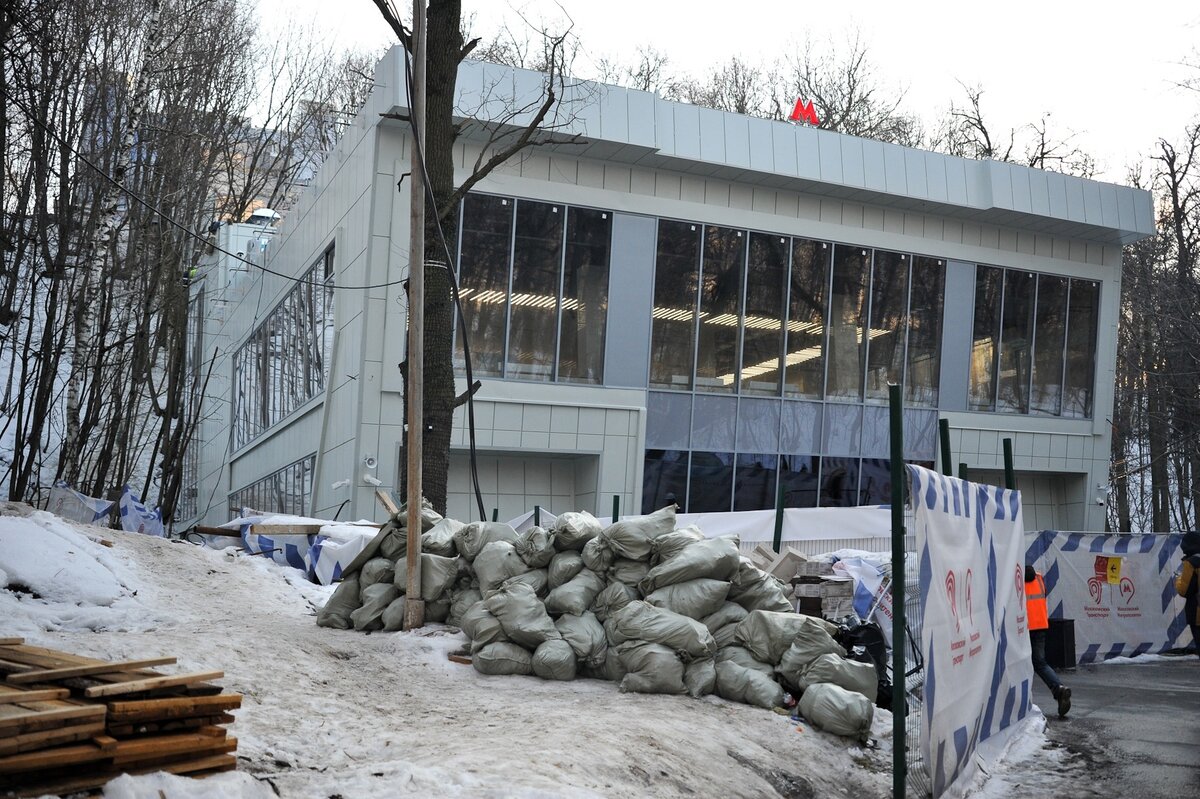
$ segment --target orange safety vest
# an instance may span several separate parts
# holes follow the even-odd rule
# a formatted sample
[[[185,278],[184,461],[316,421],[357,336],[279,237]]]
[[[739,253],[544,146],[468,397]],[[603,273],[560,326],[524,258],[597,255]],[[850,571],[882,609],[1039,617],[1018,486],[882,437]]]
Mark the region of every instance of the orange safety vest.
[[[1025,590],[1029,630],[1035,630],[1048,629],[1048,615],[1045,586],[1042,576],[1039,572],[1033,581],[1025,582]]]

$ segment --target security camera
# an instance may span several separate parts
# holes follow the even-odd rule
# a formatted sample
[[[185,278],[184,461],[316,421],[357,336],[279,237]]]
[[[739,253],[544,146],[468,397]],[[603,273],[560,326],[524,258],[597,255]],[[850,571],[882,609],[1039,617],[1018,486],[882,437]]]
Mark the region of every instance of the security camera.
[[[236,257],[240,258],[244,258],[245,253],[243,250],[239,250],[236,254]]]
[[[363,459],[364,466],[369,469],[374,469],[377,465],[377,461],[375,457],[370,455],[366,455]]]

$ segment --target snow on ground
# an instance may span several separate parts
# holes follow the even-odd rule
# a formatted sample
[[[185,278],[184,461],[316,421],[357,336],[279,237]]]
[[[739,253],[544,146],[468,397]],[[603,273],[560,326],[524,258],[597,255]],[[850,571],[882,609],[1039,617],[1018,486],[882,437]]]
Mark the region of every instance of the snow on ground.
[[[221,551],[150,537],[76,525],[37,512],[25,519],[0,515],[0,569],[38,579],[40,597],[0,590],[0,635],[25,635],[31,643],[114,660],[175,655],[179,670],[224,669],[226,689],[245,696],[230,731],[238,738],[239,771],[198,781],[161,774],[116,779],[106,788],[107,797],[321,797],[460,796],[483,797],[763,796],[890,797],[891,715],[878,711],[873,730],[880,746],[873,750],[763,710],[718,699],[620,693],[613,683],[583,679],[558,684],[531,677],[484,676],[445,657],[465,643],[461,632],[438,624],[410,633],[361,633],[316,627],[314,614],[333,589],[308,583],[299,571],[229,549]],[[1025,736],[1026,756],[1044,760],[1041,732]],[[109,605],[88,604],[101,586],[121,586]],[[89,534],[113,541],[111,550],[91,542]]]
[[[1094,665],[1119,665],[1140,664],[1167,661],[1173,661],[1177,658],[1156,654],[1148,653],[1130,657],[1116,657],[1101,661],[1096,661]]]

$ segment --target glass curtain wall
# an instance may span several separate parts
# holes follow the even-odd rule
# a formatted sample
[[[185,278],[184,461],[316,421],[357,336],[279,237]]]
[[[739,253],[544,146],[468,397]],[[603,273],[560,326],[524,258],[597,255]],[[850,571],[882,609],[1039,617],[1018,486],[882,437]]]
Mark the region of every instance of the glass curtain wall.
[[[267,513],[282,513],[303,516],[309,514],[313,490],[313,480],[315,465],[315,452],[251,484],[231,493],[229,497],[229,512],[240,517],[244,508]]]
[[[999,348],[1001,302],[1003,287],[1003,269],[979,265],[976,269],[976,277],[972,349],[969,371],[968,408],[975,411],[990,411],[995,409],[995,377]]]
[[[481,377],[501,377],[507,329],[506,299],[509,291],[509,268],[514,220],[515,202],[507,198],[470,194],[463,200],[459,261],[460,301],[465,322],[474,375]],[[454,362],[456,369],[465,369],[461,332],[456,325],[456,344]]]
[[[742,300],[742,285],[745,272],[747,238],[744,231],[709,226],[705,228],[704,247],[701,270],[699,313],[700,322],[698,331],[695,380],[699,389],[714,392],[735,392],[738,372],[738,345]]]
[[[788,308],[786,334],[785,379],[785,396],[817,399],[823,395],[825,379],[824,337],[826,318],[826,299],[829,284],[832,249],[828,243],[796,238],[792,243],[792,259],[788,292]]]
[[[876,250],[872,267],[869,320],[867,339],[867,365],[865,395],[868,400],[887,402],[889,382],[902,384],[904,375],[905,348],[908,312],[910,257],[905,254]]]
[[[908,405],[936,407],[939,395],[945,267],[943,260],[920,256],[913,258],[907,332],[907,363],[905,375],[905,400]]]
[[[608,211],[568,208],[565,257],[561,293],[562,298],[558,368],[558,379],[562,381],[596,384],[603,383],[612,221]]]
[[[749,235],[749,256],[747,268],[745,310],[743,318],[741,393],[779,396],[782,376],[781,367],[789,254],[788,239],[780,236],[756,233]]]
[[[463,200],[459,260],[460,297],[474,373],[486,377],[599,384],[603,382],[612,232],[611,212],[471,193]],[[466,370],[462,336],[456,325],[454,363],[460,375]]]
[[[702,225],[659,219],[658,225],[654,297],[652,322],[649,383],[652,388],[688,390],[692,388],[696,318],[699,288]]]
[[[1030,411],[1036,414],[1059,415],[1062,407],[1063,367],[1063,349],[1065,341],[1069,279],[1060,277],[1039,275],[1037,283],[1037,294],[1034,326],[1036,331],[1036,337],[1032,368],[1032,385],[1030,395]]]
[[[235,449],[245,445],[288,416],[306,402],[323,391],[326,383],[334,325],[333,290],[333,251],[331,247],[302,276],[233,355],[233,409],[232,444]]]
[[[1100,284],[1094,281],[1071,279],[1070,286],[1068,329],[1066,338],[1063,416],[1079,418],[1091,418],[1093,414],[1093,392],[1095,376],[1095,359],[1100,293]]]
[[[553,376],[557,339],[558,303],[564,232],[564,209],[560,206],[545,203],[517,200],[515,238],[509,300],[509,336],[504,377],[519,379],[550,380]]]
[[[834,245],[832,285],[830,295],[829,330],[826,351],[827,366],[826,395],[828,399],[855,401],[862,400],[866,350],[865,341],[865,328],[871,260],[870,251],[856,246]]]
[[[970,370],[969,403],[970,410],[1091,418],[1095,375],[1095,354],[1098,318],[1099,282],[979,265],[976,272],[974,340]]]

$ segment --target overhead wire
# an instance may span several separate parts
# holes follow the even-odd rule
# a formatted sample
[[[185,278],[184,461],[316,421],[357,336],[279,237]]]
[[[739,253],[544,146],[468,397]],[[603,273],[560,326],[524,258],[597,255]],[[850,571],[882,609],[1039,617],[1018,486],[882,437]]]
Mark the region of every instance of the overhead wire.
[[[467,389],[466,394],[469,460],[472,483],[481,520],[487,519],[479,481],[474,404],[475,383],[471,362],[469,339],[462,307],[454,260],[441,221],[436,197],[429,179],[425,156],[416,121],[412,112],[413,106],[411,53],[407,47],[402,47],[405,61],[405,87],[409,110],[409,125],[412,132],[414,151],[421,170],[421,179],[426,195],[434,214],[438,236],[447,260],[447,272],[462,338]],[[419,263],[423,269],[425,262],[424,253],[418,253]],[[410,273],[414,263],[414,255],[410,244]]]
[[[321,286],[328,285],[323,281],[314,281],[277,271],[218,246],[209,239],[167,214],[111,176],[108,172],[95,164],[68,142],[55,130],[36,116],[21,102],[12,97],[5,89],[0,95],[21,110],[28,119],[43,129],[79,160],[135,202],[166,222],[212,250],[223,254],[234,260],[260,271],[299,284]],[[344,291],[362,291],[389,287],[403,284],[405,280],[396,280],[383,283],[351,286],[334,284],[332,289]]]

